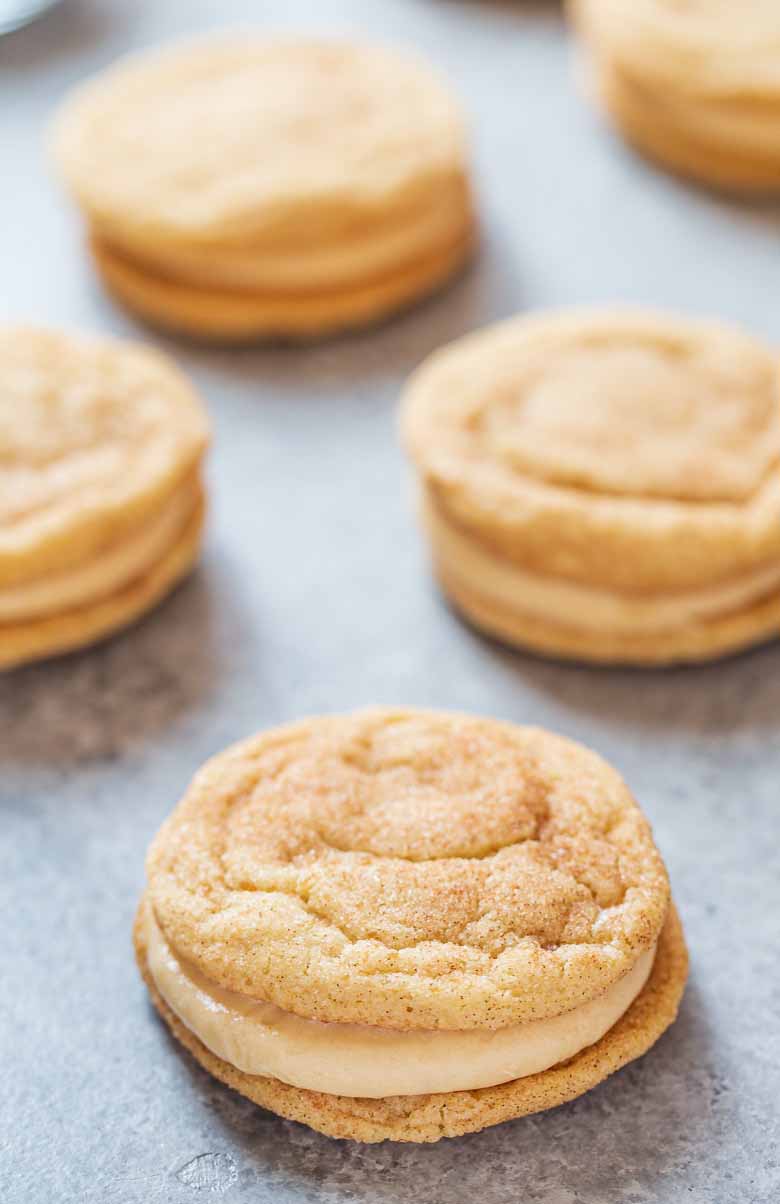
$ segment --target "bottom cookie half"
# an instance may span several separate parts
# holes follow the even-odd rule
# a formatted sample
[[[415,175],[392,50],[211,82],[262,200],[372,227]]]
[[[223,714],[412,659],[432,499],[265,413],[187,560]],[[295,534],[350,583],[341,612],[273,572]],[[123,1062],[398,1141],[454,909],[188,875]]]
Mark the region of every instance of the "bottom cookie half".
[[[776,593],[740,611],[714,618],[690,622],[678,628],[641,635],[602,631],[587,631],[550,622],[495,603],[457,581],[439,565],[436,570],[443,591],[461,614],[478,629],[504,643],[555,658],[593,663],[659,667],[708,661],[735,654],[780,636],[780,594]]]
[[[565,1063],[544,1072],[494,1087],[433,1095],[362,1099],[334,1096],[294,1087],[270,1078],[246,1075],[213,1054],[182,1024],[157,991],[148,969],[142,904],[134,931],[136,954],[141,972],[155,1006],[175,1036],[207,1071],[254,1102],[286,1118],[299,1121],[328,1136],[368,1142],[387,1140],[424,1143],[471,1132],[571,1101],[647,1051],[675,1019],[687,977],[688,957],[679,917],[672,905],[660,937],[655,962],[648,982],[627,1012],[601,1040]]]
[[[193,567],[199,555],[203,527],[205,506],[202,499],[175,543],[153,567],[121,589],[90,605],[46,617],[9,624],[0,624],[0,670],[58,655],[97,642],[135,621],[163,599]]]
[[[371,325],[429,295],[445,284],[468,260],[475,246],[475,234],[470,228],[449,246],[398,270],[394,275],[343,291],[295,295],[197,289],[192,286],[149,273],[98,240],[92,239],[92,255],[107,287],[119,301],[151,323],[195,338],[217,342],[236,343],[261,339],[307,340],[353,328]]]
[[[768,149],[763,155],[755,148],[742,144],[726,129],[719,138],[711,131],[706,135],[696,130],[695,100],[691,113],[674,106],[664,96],[648,95],[636,83],[625,80],[618,71],[605,64],[597,68],[598,77],[595,89],[603,107],[628,140],[640,153],[678,175],[722,190],[763,194],[775,192],[780,188],[780,157]]]

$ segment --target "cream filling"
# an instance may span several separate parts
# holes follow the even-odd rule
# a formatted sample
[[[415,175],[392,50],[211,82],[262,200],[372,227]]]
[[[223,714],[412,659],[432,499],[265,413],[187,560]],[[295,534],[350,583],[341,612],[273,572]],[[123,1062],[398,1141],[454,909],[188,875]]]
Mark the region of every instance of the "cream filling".
[[[314,248],[291,245],[287,249],[245,247],[235,250],[213,247],[189,249],[185,247],[136,248],[110,232],[105,233],[105,244],[141,268],[195,287],[257,292],[305,294],[341,291],[373,284],[449,247],[463,236],[473,221],[470,201],[466,190],[461,186],[454,195],[446,195],[420,213],[404,216],[397,226],[350,236],[349,232],[332,244]],[[103,238],[100,226],[96,224],[95,231],[99,239]]]
[[[453,582],[508,611],[574,629],[634,635],[672,630],[743,610],[780,587],[780,561],[770,564],[730,582],[696,589],[648,596],[633,596],[531,572],[483,548],[446,519],[430,501],[423,500],[424,520],[443,571]]]
[[[119,543],[106,548],[97,556],[67,572],[45,576],[33,581],[9,587],[0,587],[0,622],[9,623],[39,619],[73,610],[95,602],[116,592],[160,561],[174,543],[194,510],[200,486],[189,482],[178,489],[156,516],[141,529]]]
[[[492,1031],[397,1030],[347,1023],[324,1023],[300,1017],[274,1006],[219,987],[190,965],[185,966],[168,945],[149,909],[147,913],[147,957],[149,970],[159,993],[187,1028],[215,1055],[244,1073],[274,1078],[297,1087],[337,1095],[366,1098],[450,1092],[488,1087],[538,1073],[567,1060],[599,1040],[623,1016],[647,982],[654,961],[655,947],[641,954],[630,971],[596,999],[562,1015]]]

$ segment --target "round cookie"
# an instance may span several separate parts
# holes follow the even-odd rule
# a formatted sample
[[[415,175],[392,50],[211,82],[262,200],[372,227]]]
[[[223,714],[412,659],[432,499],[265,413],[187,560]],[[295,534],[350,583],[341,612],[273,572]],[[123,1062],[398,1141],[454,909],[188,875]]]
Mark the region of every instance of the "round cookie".
[[[430,1141],[571,1099],[647,1049],[673,1019],[686,977],[685,949],[664,869],[647,824],[617,773],[587,749],[542,731],[459,715],[409,710],[375,710],[290,724],[232,748],[206,765],[152,845],[147,862],[148,886],[135,928],[138,961],[164,1019],[210,1071],[258,1102],[338,1137]],[[356,1100],[239,1069],[202,1044],[149,966],[149,917],[177,958],[230,998],[264,1001],[294,1017],[333,1024],[333,1041],[358,1024],[402,1036],[418,1031],[490,1034],[516,1024],[521,1032],[602,1001],[654,949],[653,969],[631,1004],[598,1040],[561,1065],[484,1090],[383,1097],[380,1078],[372,1100]]]
[[[541,652],[592,660],[645,664],[702,659],[738,650],[780,632],[780,400],[776,354],[735,328],[639,311],[584,311],[516,319],[469,337],[434,355],[411,380],[402,405],[402,437],[420,476],[423,515],[440,581],[464,614],[490,633]]]
[[[148,349],[105,339],[92,339],[41,329],[5,328],[0,334],[0,667],[5,668],[88,644],[129,623],[161,599],[192,566],[199,550],[204,504],[200,468],[208,437],[208,424],[201,405],[186,380],[166,357]]]
[[[696,0],[641,0],[629,7],[610,0],[570,0],[570,12],[589,47],[595,71],[597,91],[617,125],[640,150],[679,173],[719,187],[748,191],[771,191],[780,188],[780,140],[777,133],[780,110],[780,9],[770,0],[751,0],[745,5],[701,3]]]
[[[89,221],[96,261],[116,295],[153,321],[205,338],[306,337],[375,321],[435,289],[465,261],[473,245],[474,226],[463,117],[445,85],[421,62],[383,49],[343,42],[248,37],[204,39],[124,61],[79,89],[65,105],[54,130],[54,149],[59,167]]]

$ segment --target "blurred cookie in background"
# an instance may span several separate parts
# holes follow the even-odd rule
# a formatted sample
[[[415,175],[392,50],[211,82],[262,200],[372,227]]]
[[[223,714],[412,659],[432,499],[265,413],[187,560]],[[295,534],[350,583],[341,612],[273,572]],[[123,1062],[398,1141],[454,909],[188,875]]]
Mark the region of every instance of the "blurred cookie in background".
[[[93,643],[134,620],[163,598],[193,566],[200,548],[204,509],[201,462],[209,437],[208,421],[200,402],[174,364],[154,350],[110,340],[78,337],[55,331],[20,327],[0,329],[0,668],[7,668]]]
[[[721,324],[634,310],[585,310],[517,318],[462,339],[431,357],[410,380],[402,405],[402,435],[419,477],[422,514],[439,580],[458,608],[481,629],[510,643],[564,658],[640,665],[705,660],[741,649],[780,634],[780,383],[777,354],[740,330]]]
[[[440,287],[464,262],[474,246],[475,228],[463,117],[449,89],[424,63],[381,48],[329,41],[273,40],[249,34],[202,40],[128,58],[79,88],[65,103],[54,125],[53,148],[61,173],[86,216],[94,258],[111,292],[152,323],[206,339],[307,338],[375,322]]]
[[[569,0],[569,13],[590,50],[595,89],[608,113],[627,138],[642,152],[676,172],[710,185],[741,191],[780,191],[780,4],[775,0],[746,0],[741,5],[724,0],[704,4],[697,0],[604,0]]]

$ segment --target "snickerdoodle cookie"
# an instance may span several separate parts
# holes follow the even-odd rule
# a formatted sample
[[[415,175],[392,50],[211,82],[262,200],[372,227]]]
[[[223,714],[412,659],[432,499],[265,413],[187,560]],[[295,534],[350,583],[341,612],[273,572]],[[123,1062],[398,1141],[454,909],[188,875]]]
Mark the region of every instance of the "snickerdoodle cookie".
[[[59,114],[52,142],[59,167],[86,216],[94,258],[109,287],[132,308],[156,323],[206,338],[307,337],[375,321],[437,288],[465,261],[474,241],[474,225],[464,125],[459,106],[444,83],[421,61],[385,49],[343,42],[269,39],[252,32],[242,37],[204,39],[123,61],[77,90]]]
[[[688,970],[685,943],[650,827],[618,774],[590,750],[541,730],[449,713],[379,709],[314,719],[266,732],[223,753],[202,769],[150,848],[147,887],[134,927],[138,961],[156,1006],[177,1037],[208,1070],[252,1100],[333,1136],[364,1140],[433,1141],[556,1105],[579,1095],[649,1048],[674,1019]]]
[[[480,627],[504,640],[554,655],[605,662],[656,663],[706,659],[735,651],[780,633],[780,383],[777,354],[738,329],[714,323],[626,310],[554,313],[518,318],[467,337],[434,355],[411,379],[402,406],[402,434],[421,481],[422,511],[441,584],[460,609]]]
[[[568,0],[571,14],[589,47],[595,71],[595,83],[605,105],[618,126],[638,148],[674,170],[713,185],[740,190],[780,190],[780,6],[776,0],[705,0]]]
[[[200,466],[209,434],[205,413],[187,381],[167,358],[147,348],[107,339],[87,338],[50,330],[11,327],[0,330],[0,669],[92,643],[135,619],[161,599],[191,569],[199,550],[204,505]]]

